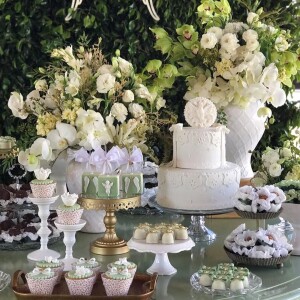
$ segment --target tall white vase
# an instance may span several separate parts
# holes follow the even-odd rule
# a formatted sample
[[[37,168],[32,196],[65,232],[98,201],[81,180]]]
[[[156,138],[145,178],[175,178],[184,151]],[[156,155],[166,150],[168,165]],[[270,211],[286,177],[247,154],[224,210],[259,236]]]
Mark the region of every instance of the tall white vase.
[[[251,152],[255,149],[263,134],[265,129],[264,123],[266,118],[257,116],[257,111],[263,105],[259,102],[253,102],[245,109],[230,105],[225,110],[228,122],[227,125],[230,131],[226,138],[226,160],[235,163],[241,167],[241,178],[252,178],[254,174],[251,165]]]
[[[70,193],[82,194],[82,174],[85,170],[86,166],[84,163],[75,162],[73,159],[68,165],[66,173],[66,180],[68,189]],[[82,219],[86,221],[86,225],[80,231],[91,233],[98,233],[105,232],[106,229],[104,224],[103,219],[105,215],[105,210],[84,210],[82,217]]]

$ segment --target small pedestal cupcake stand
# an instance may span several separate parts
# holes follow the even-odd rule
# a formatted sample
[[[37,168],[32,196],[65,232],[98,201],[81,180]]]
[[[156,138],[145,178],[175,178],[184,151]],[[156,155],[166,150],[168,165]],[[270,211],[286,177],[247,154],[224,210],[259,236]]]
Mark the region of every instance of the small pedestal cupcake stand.
[[[125,198],[126,197],[111,199],[112,198],[102,199],[79,197],[78,202],[85,210],[105,210],[106,214],[104,218],[104,222],[106,229],[104,236],[98,239],[91,244],[91,252],[95,254],[106,255],[116,255],[123,254],[129,252],[129,249],[125,240],[120,238],[116,235],[115,227],[117,222],[117,219],[115,215],[115,211],[122,209],[126,209],[133,208],[140,205],[140,196],[133,196],[135,197]]]
[[[64,262],[64,271],[67,271],[72,270],[72,264],[76,262],[78,259],[73,257],[73,247],[76,241],[76,240],[75,236],[77,231],[81,230],[85,225],[86,221],[81,219],[78,224],[70,225],[63,224],[56,222],[54,222],[56,226],[59,230],[64,232],[64,237],[63,241],[66,247],[65,256],[65,258],[61,260]]]
[[[49,238],[48,238],[51,232],[49,228],[48,229],[48,224],[47,220],[50,214],[50,210],[49,209],[50,205],[54,203],[58,198],[58,196],[59,195],[48,198],[39,198],[29,197],[33,204],[36,204],[38,207],[38,215],[41,219],[41,223],[40,228],[37,233],[40,237],[40,242],[41,246],[39,250],[34,251],[28,254],[27,257],[30,260],[36,261],[43,260],[46,256],[50,256],[53,258],[59,258],[61,254],[57,252],[48,248],[48,244]]]

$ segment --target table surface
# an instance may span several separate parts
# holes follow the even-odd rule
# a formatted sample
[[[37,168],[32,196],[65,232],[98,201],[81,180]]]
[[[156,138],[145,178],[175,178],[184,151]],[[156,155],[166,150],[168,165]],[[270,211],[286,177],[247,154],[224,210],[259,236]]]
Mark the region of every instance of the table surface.
[[[223,249],[223,241],[228,234],[241,223],[246,223],[248,228],[252,229],[256,228],[256,222],[252,220],[247,220],[239,218],[207,218],[205,224],[217,234],[217,238],[210,244],[198,242],[190,251],[185,251],[178,253],[168,254],[170,262],[177,270],[176,274],[169,276],[159,276],[158,278],[155,299],[159,300],[212,299],[225,299],[222,297],[213,297],[194,290],[190,284],[190,276],[199,269],[201,265],[215,265],[222,262],[230,262],[230,261]],[[262,287],[250,295],[235,297],[230,297],[236,299],[300,299],[300,256],[291,256],[284,264],[283,268],[270,267],[266,268],[248,266],[251,272],[262,278]],[[130,240],[134,228],[137,224],[147,222],[151,223],[166,222],[174,222],[181,223],[187,226],[190,224],[190,217],[177,215],[168,214],[149,216],[128,215],[119,213],[117,216],[117,232],[118,236]],[[27,254],[33,250],[19,251],[8,251],[0,250],[0,270],[12,275],[17,270],[22,270],[25,272],[32,270],[35,262],[27,261]],[[87,258],[94,257],[102,263],[102,271],[106,271],[106,265],[111,262],[116,260],[121,256],[101,256],[90,253],[89,244],[103,234],[93,234],[78,232],[76,236],[77,241],[73,249],[73,256],[77,258],[83,257]],[[132,249],[130,252],[123,255],[137,264],[139,273],[146,273],[146,271],[153,263],[155,256],[153,253],[140,253]],[[0,299],[16,299],[10,286],[0,293]],[[65,247],[62,241],[49,246],[49,248],[60,252],[62,257],[64,256]],[[276,223],[279,220],[272,220]]]

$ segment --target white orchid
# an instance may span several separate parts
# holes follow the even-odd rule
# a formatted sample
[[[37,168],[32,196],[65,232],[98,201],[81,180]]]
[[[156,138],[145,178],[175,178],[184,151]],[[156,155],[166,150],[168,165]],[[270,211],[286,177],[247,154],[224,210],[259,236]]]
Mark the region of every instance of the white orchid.
[[[22,94],[16,92],[12,92],[10,97],[8,101],[8,106],[11,110],[14,116],[22,119],[26,119],[28,115],[28,114],[25,110],[23,98]]]
[[[56,129],[52,130],[48,133],[47,138],[50,142],[52,149],[59,150],[63,150],[69,147],[69,146],[73,146],[77,143],[77,139],[76,138],[77,132],[75,127],[69,124],[65,123],[57,123],[56,125]]]

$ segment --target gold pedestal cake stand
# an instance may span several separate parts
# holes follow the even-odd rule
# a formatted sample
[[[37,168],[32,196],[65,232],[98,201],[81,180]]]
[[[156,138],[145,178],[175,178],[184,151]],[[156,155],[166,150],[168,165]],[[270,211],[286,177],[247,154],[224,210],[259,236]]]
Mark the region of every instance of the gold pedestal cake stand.
[[[136,196],[128,198],[124,197],[115,199],[102,199],[79,197],[78,202],[84,209],[89,210],[105,210],[106,214],[104,218],[104,222],[106,229],[104,236],[91,243],[91,252],[95,254],[106,255],[116,255],[123,254],[129,252],[129,249],[125,240],[118,237],[115,230],[117,219],[115,215],[115,211],[122,209],[126,209],[133,208],[140,205],[140,196]]]

